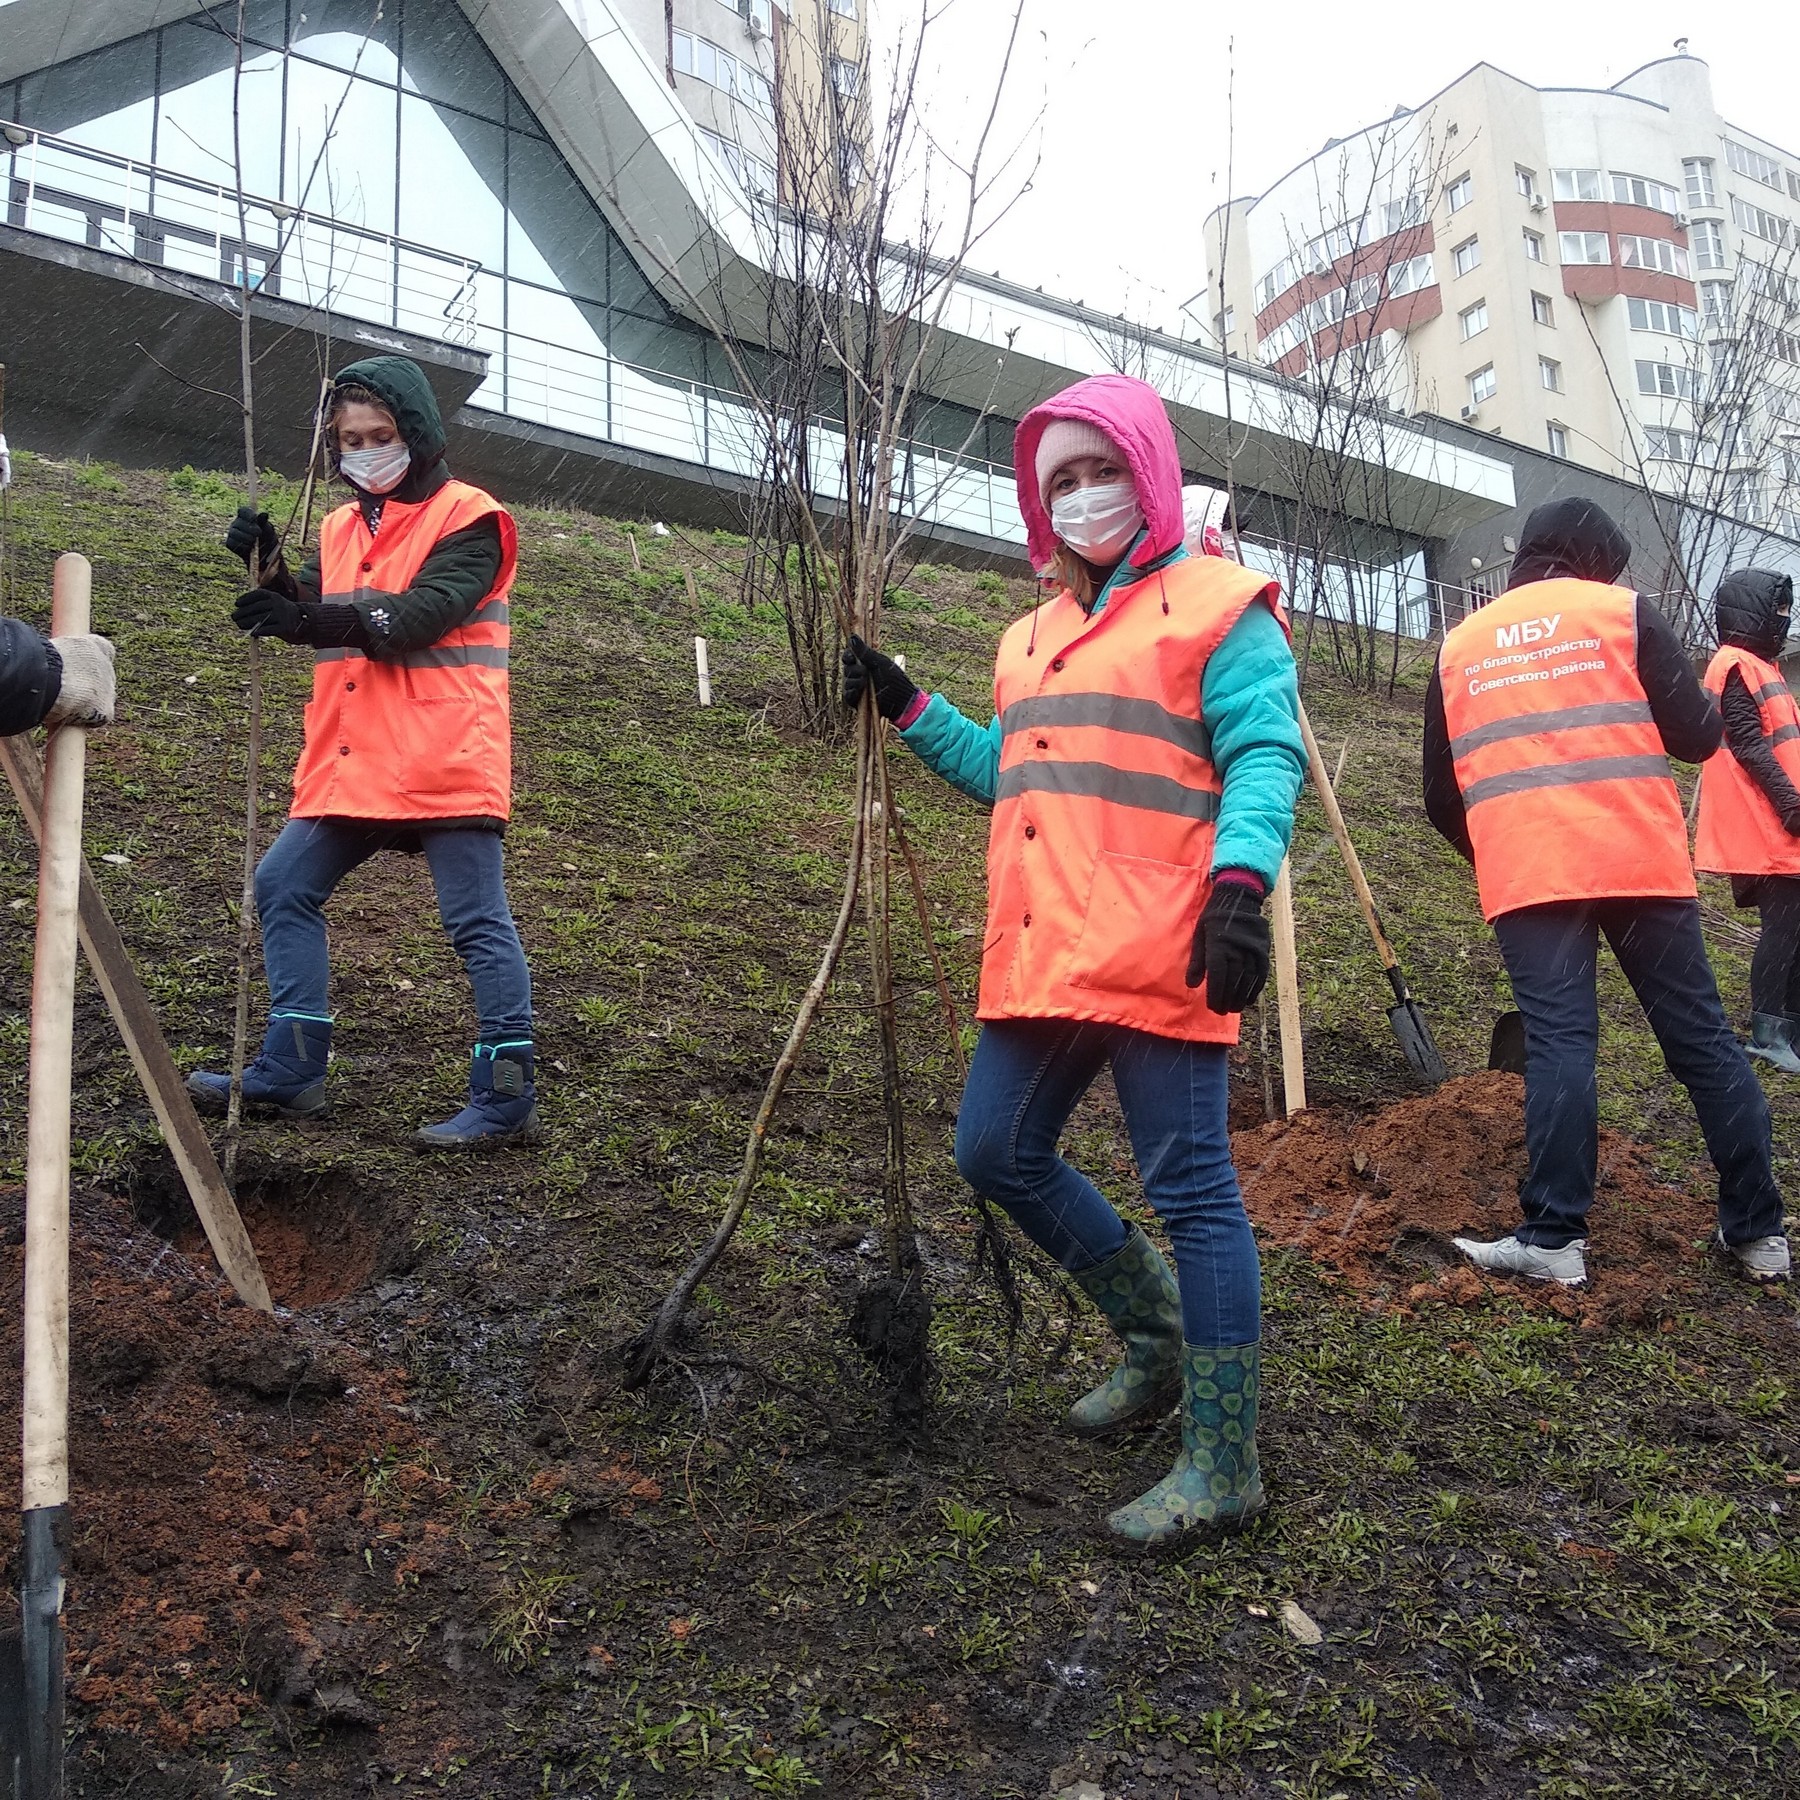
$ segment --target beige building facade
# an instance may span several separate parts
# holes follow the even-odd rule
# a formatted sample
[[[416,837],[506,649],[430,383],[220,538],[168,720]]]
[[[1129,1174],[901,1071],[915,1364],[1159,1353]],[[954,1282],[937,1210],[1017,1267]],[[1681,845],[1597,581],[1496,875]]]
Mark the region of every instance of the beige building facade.
[[[1259,197],[1234,200],[1206,221],[1207,313],[1223,348],[1286,373],[1404,413],[1433,413],[1800,538],[1800,155],[1720,117],[1703,60],[1683,53],[1646,65],[1607,90],[1537,88],[1482,63],[1423,105],[1327,146]]]

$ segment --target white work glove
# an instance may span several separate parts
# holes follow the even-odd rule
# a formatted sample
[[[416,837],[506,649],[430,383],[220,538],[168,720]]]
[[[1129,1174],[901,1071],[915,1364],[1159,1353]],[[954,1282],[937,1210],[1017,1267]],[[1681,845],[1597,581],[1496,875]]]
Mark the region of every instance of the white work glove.
[[[44,721],[49,726],[72,723],[84,726],[103,726],[112,723],[116,703],[115,648],[110,639],[92,634],[54,637],[50,640],[62,662],[61,688]]]

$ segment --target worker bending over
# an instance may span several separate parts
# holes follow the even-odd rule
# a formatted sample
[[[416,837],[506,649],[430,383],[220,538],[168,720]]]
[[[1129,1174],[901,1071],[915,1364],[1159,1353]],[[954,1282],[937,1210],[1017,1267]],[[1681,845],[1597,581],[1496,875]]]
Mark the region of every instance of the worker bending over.
[[[1681,805],[1667,758],[1701,763],[1718,748],[1723,727],[1672,628],[1652,606],[1617,581],[1629,561],[1629,542],[1600,507],[1573,498],[1536,508],[1527,520],[1507,591],[1448,632],[1427,696],[1424,744],[1425,805],[1435,827],[1474,864],[1483,912],[1493,926],[1526,1027],[1526,1172],[1520,1230],[1495,1242],[1455,1241],[1476,1265],[1571,1284],[1582,1282],[1597,1160],[1597,937],[1604,933],[1651,1024],[1670,1070],[1690,1091],[1719,1180],[1719,1242],[1752,1277],[1785,1278],[1790,1260],[1771,1162],[1770,1115],[1760,1084],[1726,1020],[1704,945]]]
[[[1749,569],[1726,576],[1714,597],[1719,648],[1708,667],[1704,685],[1720,702],[1727,750],[1702,766],[1695,862],[1698,870],[1730,876],[1737,906],[1759,908],[1762,928],[1751,966],[1751,1053],[1788,1073],[1800,1073],[1793,1034],[1800,1015],[1800,712],[1776,661],[1788,637],[1793,603],[1793,583],[1788,575]]]
[[[255,887],[272,1008],[261,1053],[243,1074],[246,1103],[298,1117],[322,1111],[332,1032],[324,905],[348,873],[384,850],[422,851],[432,872],[441,919],[470,977],[480,1020],[466,1107],[451,1119],[414,1135],[420,1149],[456,1149],[530,1140],[537,1131],[530,975],[506,896],[501,838],[510,809],[509,594],[518,556],[515,524],[491,495],[450,477],[438,407],[422,369],[406,358],[379,355],[345,368],[327,398],[326,436],[333,465],[354,496],[323,521],[317,552],[294,577],[285,567],[269,517],[242,507],[225,540],[247,562],[255,549],[263,584],[238,600],[232,617],[243,631],[312,648],[315,671],[289,821],[258,865]],[[188,1085],[204,1108],[223,1111],[231,1084],[224,1073],[193,1074]]]
[[[1286,853],[1303,766],[1294,665],[1275,583],[1221,557],[1185,555],[1179,459],[1171,425],[1156,392],[1133,378],[1103,375],[1074,385],[1027,414],[1015,436],[1016,479],[1034,567],[1054,571],[1061,591],[1006,631],[997,654],[992,725],[978,726],[942,697],[923,694],[894,662],[854,639],[845,659],[845,700],[873,689],[876,706],[931,768],[992,809],[988,857],[989,903],[978,1012],[982,1021],[955,1136],[958,1169],[1075,1278],[1124,1343],[1122,1365],[1072,1409],[1073,1430],[1095,1437],[1158,1421],[1180,1396],[1183,1450],[1169,1476],[1109,1517],[1111,1531],[1135,1546],[1166,1545],[1192,1530],[1237,1526],[1264,1506],[1255,1438],[1260,1396],[1260,1269],[1227,1138],[1227,1051],[1267,975],[1270,936],[1260,908]],[[1070,1113],[1109,1061],[1148,1199],[1171,1237],[1177,1270],[1056,1149]]]

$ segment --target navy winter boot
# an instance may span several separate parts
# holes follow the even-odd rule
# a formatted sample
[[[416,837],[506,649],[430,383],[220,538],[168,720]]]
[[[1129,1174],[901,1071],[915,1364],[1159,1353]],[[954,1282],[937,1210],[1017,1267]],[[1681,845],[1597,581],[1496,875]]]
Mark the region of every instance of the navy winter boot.
[[[476,1046],[471,1063],[469,1102],[461,1112],[447,1122],[422,1128],[413,1136],[414,1147],[423,1150],[459,1150],[535,1142],[539,1133],[539,1118],[535,1102],[533,1045],[529,1041]]]
[[[331,1019],[286,1013],[270,1015],[261,1052],[244,1070],[242,1089],[245,1108],[271,1109],[286,1117],[309,1117],[327,1108],[325,1085],[333,1030]],[[221,1116],[229,1110],[230,1073],[195,1071],[185,1083],[200,1112]]]

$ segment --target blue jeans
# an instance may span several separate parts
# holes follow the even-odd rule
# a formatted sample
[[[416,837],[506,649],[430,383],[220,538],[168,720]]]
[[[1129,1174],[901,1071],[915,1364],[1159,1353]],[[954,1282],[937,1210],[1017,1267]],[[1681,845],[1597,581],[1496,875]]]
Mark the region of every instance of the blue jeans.
[[[433,876],[440,918],[473,984],[482,1043],[529,1041],[532,1036],[531,979],[505,890],[502,837],[492,832],[291,818],[258,864],[256,890],[272,1012],[329,1017],[329,961],[324,906],[345,876],[370,858],[416,836]]]
[[[1697,901],[1639,898],[1539,906],[1502,914],[1493,925],[1526,1026],[1526,1138],[1529,1170],[1520,1191],[1525,1223],[1517,1234],[1522,1241],[1554,1249],[1584,1236],[1596,1178],[1598,1119],[1596,1072],[1599,1026],[1596,986],[1598,936],[1603,932],[1644,1010],[1671,1073],[1690,1093],[1719,1182],[1719,1222],[1727,1242],[1740,1243],[1781,1231],[1782,1201],[1772,1172],[1770,1115],[1763,1089],[1726,1019],[1706,953]]]
[[[1009,1020],[985,1024],[971,1064],[957,1127],[956,1164],[969,1184],[1004,1208],[1030,1239],[1070,1272],[1091,1268],[1119,1251],[1128,1233],[1124,1220],[1093,1184],[1057,1153],[1057,1140],[1073,1110],[1109,1059],[1146,1194],[1170,1238],[1181,1292],[1184,1340],[1202,1348],[1246,1344],[1260,1336],[1260,1266],[1231,1158],[1227,1128],[1227,1052],[1222,1046],[1191,1043],[1115,1026],[1063,1021]]]

